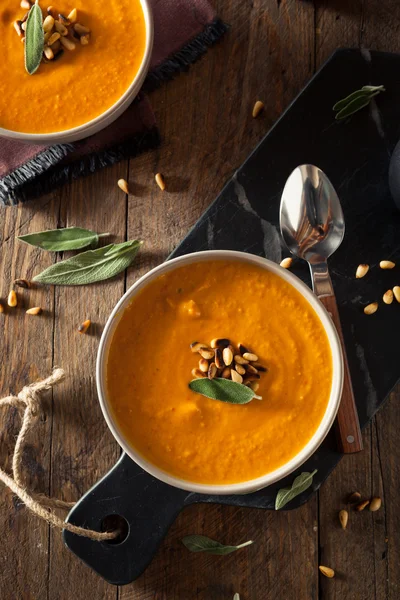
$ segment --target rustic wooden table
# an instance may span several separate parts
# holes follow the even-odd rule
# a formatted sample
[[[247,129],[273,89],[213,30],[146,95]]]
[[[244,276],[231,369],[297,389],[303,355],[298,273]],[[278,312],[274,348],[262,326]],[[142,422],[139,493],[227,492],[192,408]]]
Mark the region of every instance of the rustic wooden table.
[[[1,297],[5,299],[14,277],[30,276],[52,263],[53,256],[17,242],[15,235],[51,228],[77,225],[101,232],[111,231],[117,241],[138,237],[147,243],[134,268],[110,282],[81,288],[42,288],[19,295],[21,306],[42,305],[46,310],[42,317],[26,317],[22,310],[5,315],[1,339],[1,389],[16,391],[32,379],[49,374],[54,365],[62,366],[68,374],[67,380],[55,389],[24,456],[27,478],[33,488],[69,501],[76,500],[114,464],[120,452],[102,417],[95,391],[95,360],[99,337],[107,317],[124,290],[140,275],[164,260],[319,66],[339,46],[356,46],[400,52],[399,22],[400,6],[396,0],[314,0],[217,0],[218,13],[232,27],[226,38],[189,71],[151,95],[164,142],[160,149],[78,181],[26,206],[1,210]],[[394,534],[400,530],[398,506],[400,451],[396,436],[400,421],[400,393],[398,389],[363,434],[365,449],[361,454],[345,457],[317,495],[299,510],[279,513],[217,506],[191,506],[180,515],[145,574],[132,585],[117,589],[88,569],[64,547],[60,533],[35,518],[6,489],[0,488],[1,506],[0,597],[4,600],[112,599],[129,600],[230,600],[237,591],[242,600],[399,599],[400,545]],[[257,541],[252,547],[226,557],[189,554],[179,541],[184,534],[200,532],[223,541],[237,543],[251,538]],[[352,514],[347,532],[338,527],[337,514],[344,496],[353,489],[383,497],[383,508],[377,513]],[[2,413],[0,437],[1,461],[10,469],[9,457],[20,422],[16,412]],[[263,99],[267,109],[257,121],[250,116],[255,99]],[[89,336],[78,335],[76,326],[87,317],[95,323]],[[161,194],[152,177],[159,170],[165,174],[169,190]],[[337,576],[332,580],[318,576],[320,563],[336,568]],[[116,185],[119,177],[130,179],[132,194],[127,198]]]

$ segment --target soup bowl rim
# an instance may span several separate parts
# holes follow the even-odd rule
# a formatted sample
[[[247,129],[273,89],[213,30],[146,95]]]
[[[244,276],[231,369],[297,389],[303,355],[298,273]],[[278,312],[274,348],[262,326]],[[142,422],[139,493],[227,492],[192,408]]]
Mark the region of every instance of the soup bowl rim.
[[[343,358],[340,341],[335,327],[328,313],[323,305],[306,284],[288,270],[265,258],[244,252],[228,250],[207,250],[183,255],[169,260],[154,268],[137,280],[126,292],[115,306],[105,326],[99,345],[96,367],[96,379],[99,401],[103,415],[112,434],[121,447],[137,464],[151,475],[164,482],[175,487],[192,492],[213,495],[247,494],[269,486],[293,473],[311,457],[324,440],[334,421],[340,402],[343,384]],[[225,259],[230,262],[238,260],[259,266],[277,275],[297,290],[315,311],[327,335],[331,351],[333,371],[330,397],[322,420],[312,437],[296,455],[279,468],[262,476],[243,482],[224,484],[209,484],[195,482],[170,474],[149,461],[127,440],[117,423],[107,400],[106,377],[107,354],[113,334],[126,307],[137,293],[153,280],[163,274],[185,265],[201,261]]]

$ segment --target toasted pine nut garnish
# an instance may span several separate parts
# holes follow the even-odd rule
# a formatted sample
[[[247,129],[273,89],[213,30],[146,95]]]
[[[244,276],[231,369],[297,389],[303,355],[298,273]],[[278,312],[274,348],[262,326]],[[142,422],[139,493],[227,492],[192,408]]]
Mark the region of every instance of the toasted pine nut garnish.
[[[209,368],[209,362],[205,359],[201,358],[199,362],[199,368],[203,373],[207,373]]]
[[[0,303],[0,313],[4,313],[4,307],[2,303]]]
[[[231,374],[231,370],[230,367],[225,367],[222,372],[221,375],[221,377],[226,379],[230,379]]]
[[[382,504],[382,501],[380,497],[373,497],[371,501],[369,506],[369,510],[372,512],[374,512],[380,509]]]
[[[247,373],[252,374],[258,374],[258,370],[253,366],[254,365],[248,364],[245,369],[246,369]]]
[[[361,494],[358,492],[354,492],[349,496],[348,501],[349,504],[353,504],[357,503],[361,501]]]
[[[67,15],[67,19],[68,19],[70,23],[75,23],[77,19],[77,9],[75,8],[73,9],[72,9],[70,13]]]
[[[286,257],[288,258],[285,258],[281,261],[280,266],[286,269],[288,269],[292,266],[293,260],[291,257]]]
[[[255,392],[257,392],[259,388],[259,383],[256,381],[250,381],[246,384]]]
[[[318,567],[320,571],[325,577],[329,578],[333,578],[335,575],[335,574],[334,570],[328,567],[322,565]]]
[[[253,362],[258,361],[258,357],[256,354],[248,352],[246,352],[243,354],[243,358],[248,361]]]
[[[236,363],[235,365],[235,369],[241,376],[245,375],[246,371],[245,367],[242,365]]]
[[[21,24],[21,27],[24,32],[26,31],[26,23],[24,20]]]
[[[26,314],[31,315],[40,315],[42,312],[42,308],[40,307],[32,307],[26,311]]]
[[[70,21],[69,20],[66,16],[59,12],[58,17],[59,22],[60,22],[67,26],[68,25],[70,25]]]
[[[129,194],[129,189],[128,184],[126,180],[121,178],[117,182],[118,187],[127,194]]]
[[[60,33],[61,36],[65,36],[68,35],[69,32],[66,26],[61,23],[57,21],[55,21],[54,24],[55,30]]]
[[[238,346],[240,354],[241,355],[243,356],[243,354],[249,352],[249,349],[241,343],[239,343]]]
[[[80,41],[81,45],[88,45],[90,40],[90,36],[88,34],[80,37]]]
[[[232,381],[236,382],[237,383],[241,383],[243,382],[243,378],[236,370],[232,369],[231,370],[231,375]]]
[[[400,286],[395,286],[393,289],[393,293],[395,298],[398,303],[400,303]]]
[[[85,320],[80,326],[79,324],[78,331],[79,333],[83,334],[87,332],[91,324],[91,320],[87,319],[89,320]]]
[[[9,293],[7,301],[8,306],[11,307],[16,307],[18,302],[16,292],[13,290],[12,289]]]
[[[161,173],[157,173],[155,176],[155,180],[157,184],[162,191],[164,191],[166,187],[164,179]]]
[[[20,35],[20,38],[23,34],[22,23],[20,20],[16,20],[15,22],[14,20],[14,27],[19,37]]]
[[[51,31],[55,23],[55,22],[54,18],[50,15],[49,15],[44,19],[43,24],[43,29],[45,33]]]
[[[211,348],[224,348],[230,345],[230,340],[226,338],[214,338],[211,342],[210,344]]]
[[[232,363],[233,359],[233,354],[230,348],[229,347],[225,347],[227,348],[224,348],[222,353],[223,357],[224,364],[229,367]]]
[[[364,307],[364,313],[367,315],[371,315],[375,313],[378,309],[378,304],[379,303],[375,302]]]
[[[220,348],[216,348],[215,351],[215,363],[218,369],[223,369],[225,366],[222,355],[222,351]]]
[[[49,32],[48,30],[48,32],[44,34],[44,42],[46,45],[53,32],[52,31],[51,29]]]
[[[355,508],[359,512],[363,511],[370,503],[370,502],[368,499],[357,504]]]
[[[244,365],[248,364],[249,361],[244,358],[243,356],[239,355],[235,355],[234,358],[235,363],[242,365]]]
[[[217,374],[217,366],[214,362],[210,364],[208,371],[208,378],[211,379],[215,378]]]
[[[381,261],[380,261],[379,265],[381,269],[392,269],[395,267],[395,263],[391,261],[385,260]]]
[[[76,48],[76,44],[66,37],[60,37],[61,44],[68,50],[72,51]],[[49,44],[51,45],[50,41],[49,39]]]
[[[52,60],[54,58],[54,54],[53,50],[49,46],[45,46],[43,50],[43,52],[45,56],[48,60]]]
[[[55,32],[51,34],[51,35],[47,41],[48,46],[49,45],[52,45],[55,41],[59,40],[61,36],[60,37],[60,33],[56,32]]]
[[[203,378],[207,375],[198,369],[196,368],[195,368],[193,369],[192,369],[191,373],[194,378]]]
[[[365,276],[368,273],[369,269],[369,265],[367,264],[361,264],[357,267],[356,274],[356,278],[361,278]]]
[[[201,349],[200,348],[199,353],[204,359],[209,360],[213,359],[214,357],[214,351],[211,349],[207,349],[207,348],[205,349]]]
[[[206,345],[196,341],[197,342],[193,342],[190,344],[190,348],[193,353],[197,353],[198,352],[202,349],[206,349],[209,347]]]
[[[348,515],[349,517],[347,510],[343,510],[345,509],[339,511],[339,519],[342,529],[346,529],[348,521]]]
[[[13,284],[24,289],[29,289],[31,286],[30,282],[24,279],[15,279]]]
[[[20,5],[21,8],[28,10],[31,8],[31,2],[28,0],[21,0]]]
[[[267,372],[267,368],[260,364],[260,363],[255,362],[251,365],[259,372]]]
[[[262,101],[258,100],[257,100],[254,105],[252,112],[252,114],[253,118],[257,118],[264,108],[264,104]]]
[[[89,34],[91,30],[81,24],[79,23],[75,23],[73,27],[74,31],[80,36]]]
[[[390,289],[386,291],[383,296],[383,302],[386,304],[390,304],[393,302],[394,294],[393,296],[393,291]]]
[[[50,5],[47,9],[47,14],[53,16],[54,16],[53,13],[53,7],[51,6]]]

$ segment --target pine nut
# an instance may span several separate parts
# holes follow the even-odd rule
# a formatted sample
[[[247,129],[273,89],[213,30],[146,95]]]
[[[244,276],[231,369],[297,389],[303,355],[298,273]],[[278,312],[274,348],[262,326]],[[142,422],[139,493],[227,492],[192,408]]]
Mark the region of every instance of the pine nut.
[[[65,36],[68,35],[69,32],[67,28],[61,23],[57,21],[55,21],[54,24],[54,26],[57,32],[60,33],[61,36]]]
[[[258,361],[258,357],[256,354],[247,352],[243,354],[243,358],[248,361],[253,362]]]
[[[71,51],[75,49],[76,47],[75,43],[66,37],[61,37],[60,39],[61,43],[66,49]],[[49,41],[49,45],[51,45],[50,40]]]
[[[369,510],[372,512],[374,512],[380,509],[382,504],[382,501],[380,497],[373,497],[371,501],[369,506]]]
[[[212,360],[214,357],[214,351],[206,348],[207,349],[201,349],[200,348],[199,353],[204,359],[208,360]]]
[[[222,372],[221,377],[225,379],[230,379],[231,373],[231,371],[229,367],[225,367],[223,371]]]
[[[233,358],[233,354],[230,348],[228,347],[227,347],[223,349],[223,359],[224,363],[226,366],[230,366],[232,364]]]
[[[400,303],[400,286],[395,286],[393,289],[393,293],[395,298],[398,303]]]
[[[207,345],[200,343],[196,341],[190,344],[190,348],[193,353],[197,353],[198,352],[202,349],[208,349]]]
[[[42,308],[40,307],[35,307],[28,309],[26,312],[26,314],[31,315],[40,315],[42,312]]]
[[[21,22],[21,27],[24,32],[26,31],[26,22]]]
[[[207,360],[202,358],[201,358],[199,362],[199,368],[203,373],[207,373],[209,368],[209,364]]]
[[[361,264],[357,267],[356,274],[356,278],[361,278],[365,276],[368,273],[369,269],[369,265],[367,264]]]
[[[127,181],[124,179],[119,179],[117,182],[118,187],[127,194],[129,194],[129,190]]]
[[[252,365],[250,364],[246,366],[246,369],[247,373],[252,374],[258,374],[258,370]]]
[[[248,353],[249,351],[249,349],[241,343],[239,343],[238,346],[240,354],[243,356],[244,353]]]
[[[361,501],[361,494],[358,492],[354,492],[349,496],[348,501],[349,504],[353,504],[357,503]]]
[[[355,508],[359,512],[363,511],[370,503],[370,502],[368,499],[357,504]]]
[[[245,367],[239,364],[236,364],[235,367],[236,372],[240,374],[241,376],[245,375],[246,371]]]
[[[74,27],[73,28],[79,36],[85,35],[90,33],[90,29],[84,26],[79,23],[75,23]]]
[[[196,368],[194,368],[191,372],[192,376],[195,378],[203,378],[205,377],[205,373]]]
[[[52,60],[54,58],[54,54],[52,49],[48,46],[45,46],[43,50],[43,52],[45,56],[48,60]]]
[[[259,388],[259,383],[256,381],[250,381],[249,383],[248,381],[248,386],[255,392],[257,392]]]
[[[157,184],[162,191],[164,191],[166,187],[164,179],[161,173],[157,173],[155,176],[155,180]]]
[[[395,267],[395,263],[391,261],[385,260],[384,260],[380,262],[379,265],[381,269],[392,269]]]
[[[211,379],[215,378],[215,377],[217,373],[217,367],[215,363],[214,362],[210,364],[208,371],[208,378]]]
[[[242,383],[243,381],[243,377],[236,371],[232,369],[231,370],[231,377],[234,382],[238,383]]]
[[[255,362],[251,365],[259,372],[266,372],[269,370],[264,366],[259,363]]]
[[[89,320],[85,320],[78,328],[78,332],[82,334],[85,334],[88,330],[91,324],[91,320],[87,319]]]
[[[346,529],[348,521],[348,514],[347,510],[343,510],[345,509],[339,511],[339,519],[342,529]]]
[[[334,570],[328,567],[322,565],[318,567],[320,568],[319,569],[322,574],[328,578],[332,578],[336,575],[335,574]]]
[[[371,315],[375,313],[378,309],[378,304],[379,303],[375,302],[364,307],[364,313],[367,315]]]
[[[75,23],[77,19],[77,10],[75,7],[74,10],[73,8],[69,14],[68,13],[67,19],[68,19],[70,23]]]
[[[280,266],[286,269],[288,269],[292,266],[293,260],[291,257],[286,257],[288,258],[285,258],[281,261]]]
[[[45,33],[51,31],[55,23],[55,22],[54,18],[50,15],[48,15],[45,19],[43,23],[43,29]]]
[[[9,293],[7,303],[9,307],[16,307],[18,302],[16,292],[13,290],[12,289]]]
[[[21,37],[23,34],[22,23],[20,20],[16,20],[15,22],[14,20],[14,27],[19,37]]]
[[[4,307],[2,303],[0,303],[0,313],[4,313]]]
[[[390,289],[386,291],[383,296],[383,302],[386,304],[390,304],[393,302],[394,294],[393,296],[393,291]]]
[[[226,338],[216,338],[212,340],[210,346],[215,349],[216,348],[224,348],[230,345],[230,340]]]
[[[47,44],[49,39],[53,33],[51,29],[49,32],[48,30],[48,32],[44,34],[44,43]]]
[[[31,287],[30,282],[24,279],[15,279],[13,284],[24,289],[28,289]]]
[[[66,16],[59,12],[58,17],[59,22],[60,22],[67,26],[70,25],[70,22]]]
[[[235,355],[234,358],[235,363],[242,365],[244,365],[248,364],[249,361],[245,359],[245,358],[240,355]]]
[[[252,114],[253,118],[257,118],[264,108],[264,104],[262,101],[258,100],[257,100],[254,105],[252,112]]]
[[[50,5],[47,9],[47,14],[53,16],[53,7],[51,6]]]
[[[225,366],[225,364],[223,360],[222,351],[220,348],[216,348],[215,351],[215,363],[218,369],[223,369]]]
[[[20,5],[21,8],[28,10],[31,8],[31,2],[28,0],[21,0]]]
[[[47,41],[47,44],[50,46],[61,37],[59,33],[58,32],[54,32],[49,38]]]
[[[81,45],[88,45],[89,43],[90,38],[89,34],[85,35],[80,37],[80,41]]]

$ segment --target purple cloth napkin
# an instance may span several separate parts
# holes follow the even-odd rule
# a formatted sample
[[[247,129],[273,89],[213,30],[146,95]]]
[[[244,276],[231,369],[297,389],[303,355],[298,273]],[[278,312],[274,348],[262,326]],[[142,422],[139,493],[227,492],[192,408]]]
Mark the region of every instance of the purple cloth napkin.
[[[76,143],[58,145],[50,147],[24,144],[0,138],[0,204],[13,205],[36,197],[67,181],[109,165],[129,156],[134,156],[159,144],[160,140],[153,112],[148,99],[144,92],[150,92],[164,82],[172,78],[181,71],[186,69],[206,52],[207,48],[217,41],[227,29],[226,25],[216,18],[215,12],[207,0],[151,0],[154,20],[154,45],[149,74],[146,79],[143,90],[129,108],[112,124],[97,134]]]

